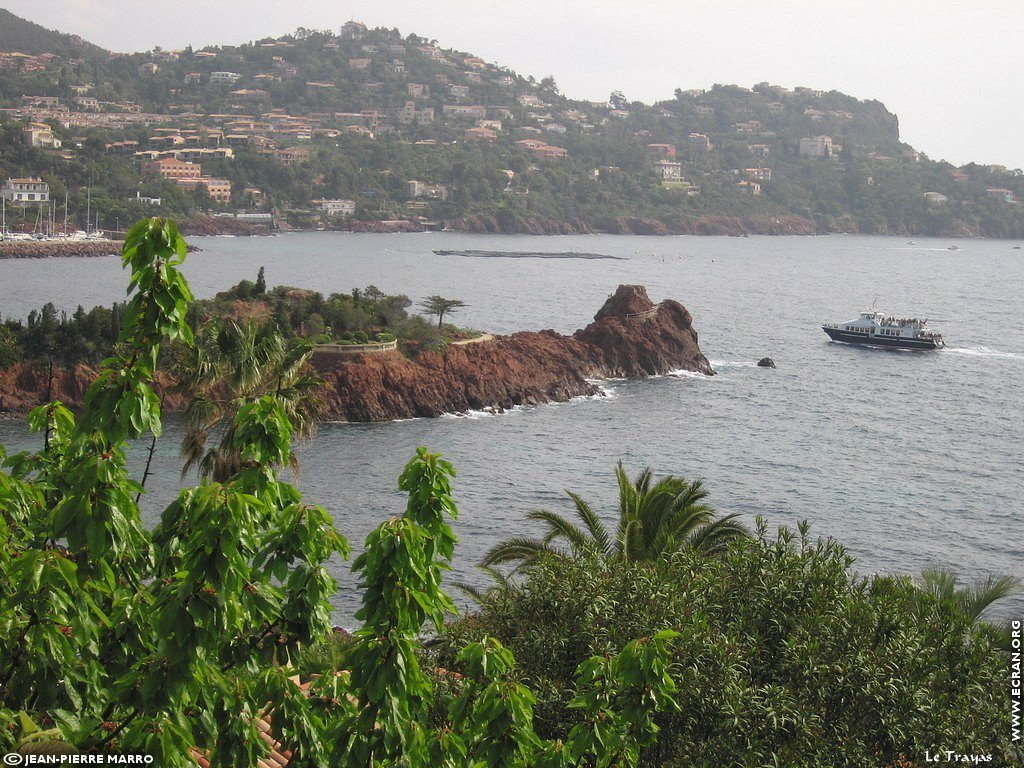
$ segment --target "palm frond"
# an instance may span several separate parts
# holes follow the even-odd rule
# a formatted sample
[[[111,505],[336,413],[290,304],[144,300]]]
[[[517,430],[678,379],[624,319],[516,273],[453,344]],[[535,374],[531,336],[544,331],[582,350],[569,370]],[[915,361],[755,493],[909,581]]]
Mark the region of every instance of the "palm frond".
[[[465,595],[479,604],[481,604],[496,592],[506,592],[518,589],[511,576],[491,566],[480,564],[476,568],[486,574],[491,578],[491,583],[483,587],[474,585],[467,582],[459,581],[452,582],[453,586]]]
[[[621,529],[622,533],[619,545],[619,551],[624,559],[628,562],[632,562],[644,560],[646,555],[641,524],[635,518],[626,521]]]
[[[1021,582],[1016,578],[1009,576],[990,576],[983,581],[971,585],[963,589],[958,596],[958,600],[965,613],[975,620],[981,619],[994,602],[1004,599],[1021,591]]]
[[[610,555],[615,550],[609,532],[597,515],[585,500],[577,494],[567,490],[566,492],[574,504],[577,516],[582,520],[595,545],[603,554]]]
[[[686,545],[704,554],[716,554],[725,550],[729,544],[738,539],[747,538],[751,535],[748,528],[736,520],[738,514],[730,514],[701,526],[692,532],[686,541]]]
[[[582,551],[594,548],[595,542],[587,533],[579,528],[566,518],[559,514],[548,510],[540,509],[530,510],[527,517],[531,520],[543,523],[547,529],[543,540],[546,546],[560,539],[565,539],[572,551]]]
[[[491,566],[514,563],[518,563],[517,567],[535,562],[540,556],[557,552],[542,540],[519,537],[504,540],[492,548],[483,557],[481,564],[485,566]]]

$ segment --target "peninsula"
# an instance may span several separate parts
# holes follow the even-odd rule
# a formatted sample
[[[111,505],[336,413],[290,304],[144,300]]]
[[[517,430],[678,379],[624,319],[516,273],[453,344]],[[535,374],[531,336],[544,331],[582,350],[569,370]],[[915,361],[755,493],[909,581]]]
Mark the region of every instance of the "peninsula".
[[[425,351],[413,361],[393,351],[341,357],[332,353],[314,353],[313,362],[324,382],[325,418],[348,421],[379,421],[485,409],[502,410],[517,405],[531,405],[601,394],[595,379],[660,375],[680,369],[713,375],[714,371],[700,349],[690,313],[674,299],[655,304],[641,285],[620,285],[596,314],[592,323],[568,336],[551,331],[523,332],[471,344],[449,344],[445,350]]]
[[[679,302],[668,299],[655,304],[641,285],[620,285],[586,327],[568,336],[548,330],[454,341],[407,357],[391,342],[355,347],[324,343],[316,347],[310,362],[323,382],[319,395],[323,402],[322,419],[334,421],[373,422],[488,409],[499,411],[518,405],[535,405],[602,393],[595,380],[662,375],[674,370],[686,370],[711,375],[715,373],[701,351],[690,313]],[[45,362],[22,360],[0,370],[0,412],[24,412],[50,399],[57,399],[78,408],[95,370],[84,363],[53,366],[52,375]],[[169,412],[183,409],[186,400],[173,390],[174,376],[162,375],[157,388],[165,393],[164,406]]]

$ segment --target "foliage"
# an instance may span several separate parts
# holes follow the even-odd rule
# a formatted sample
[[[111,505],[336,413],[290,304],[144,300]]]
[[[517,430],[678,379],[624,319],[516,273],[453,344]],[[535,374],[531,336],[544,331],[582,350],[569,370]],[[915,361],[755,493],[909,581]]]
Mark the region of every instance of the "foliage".
[[[215,205],[201,189],[196,194],[142,172],[130,158],[106,152],[106,143],[134,139],[141,149],[163,149],[145,126],[56,128],[66,147],[76,146],[70,159],[22,144],[22,123],[10,122],[0,131],[0,176],[39,175],[51,184],[55,199],[68,189],[72,219],[81,227],[89,178],[98,179],[91,198],[105,228],[147,214],[136,192],[162,198],[162,210],[176,216],[195,216],[206,208],[251,209],[255,204],[296,226],[311,228],[322,223],[312,199],[351,198],[357,222],[399,218],[473,231],[554,233],[679,231],[683,232],[820,231],[1014,237],[1024,234],[1022,207],[986,191],[1003,188],[1024,199],[1024,176],[1018,171],[969,164],[958,170],[920,154],[900,141],[898,121],[882,104],[834,92],[788,91],[763,83],[751,90],[722,84],[648,105],[614,91],[606,105],[565,98],[550,75],[535,82],[503,67],[464,68],[456,51],[423,52],[421,38],[381,27],[353,36],[328,30],[303,30],[274,39],[171,53],[155,50],[114,57],[6,14],[0,35],[59,55],[42,71],[3,72],[0,78],[0,106],[21,107],[23,95],[46,95],[70,103],[83,85],[113,113],[133,101],[146,113],[164,116],[165,127],[185,127],[181,113],[209,115],[282,110],[293,116],[317,115],[322,133],[309,139],[310,160],[288,165],[252,146],[235,146],[232,160],[205,160],[203,172],[231,181],[234,195],[229,205]],[[392,115],[411,101],[418,111],[434,110],[434,120],[395,121],[370,136],[350,132],[348,115],[365,111]],[[492,143],[463,140],[472,120],[443,111],[457,102],[488,106],[487,118],[499,118],[503,126]],[[665,188],[659,181],[649,143],[674,144],[684,178],[696,187]],[[799,156],[799,139],[825,134],[843,149],[826,158]],[[515,141],[528,137],[559,145],[569,153],[561,159],[537,159]],[[762,195],[748,195],[737,184],[747,169],[770,167],[771,181],[762,180]],[[446,198],[410,198],[410,179],[445,185]],[[211,82],[210,73],[226,69],[241,76],[233,87]],[[924,192],[945,194],[946,204],[928,204]],[[367,59],[367,69],[351,68],[352,58]],[[330,84],[326,87],[295,87],[300,82]],[[692,135],[709,137],[708,144],[689,140]],[[256,201],[245,189],[263,190]]]
[[[0,644],[10,652],[0,661],[0,721],[21,726],[0,731],[0,749],[43,756],[108,751],[149,754],[161,766],[190,767],[200,753],[217,765],[255,765],[267,749],[259,734],[264,717],[291,752],[294,765],[495,767],[635,765],[638,752],[656,734],[655,713],[672,707],[673,682],[667,675],[668,633],[631,643],[617,657],[591,659],[579,668],[576,706],[592,726],[579,728],[563,743],[542,743],[533,731],[533,693],[513,679],[514,656],[487,636],[468,643],[454,661],[465,671],[448,695],[436,698],[418,639],[426,621],[438,632],[454,606],[440,586],[456,545],[448,519],[456,517],[449,463],[421,448],[398,480],[409,501],[404,515],[380,524],[355,562],[363,590],[362,627],[343,647],[334,646],[320,676],[301,685],[292,674],[300,646],[327,636],[333,583],[324,565],[348,549],[324,509],[303,503],[299,490],[276,477],[291,458],[292,418],[281,375],[277,389],[249,386],[281,363],[260,345],[279,351],[281,341],[238,327],[196,340],[187,322],[190,291],[178,269],[187,249],[173,222],[154,218],[129,229],[122,262],[131,269],[130,294],[115,354],[103,362],[78,421],[60,402],[40,407],[30,414],[30,427],[46,433],[43,451],[10,456],[0,477],[0,526],[9,543],[0,553]],[[152,388],[162,342],[175,341],[199,348],[195,371],[210,371],[230,389],[230,439],[219,447],[236,458],[216,463],[222,477],[182,490],[151,533],[142,526],[137,501],[143,489],[125,470],[126,441],[161,434],[160,403]],[[238,352],[230,367],[203,355],[218,342],[224,352]]]
[[[230,321],[210,321],[202,326],[195,343],[176,368],[180,379],[177,389],[186,395],[188,404],[184,415],[187,428],[182,444],[183,475],[196,466],[201,476],[224,482],[242,468],[243,453],[237,439],[237,415],[246,404],[270,394],[282,408],[290,423],[293,435],[300,438],[312,436],[324,405],[317,393],[322,380],[303,371],[313,350],[308,343],[290,342],[271,325],[249,320],[241,323]],[[291,466],[297,466],[293,455],[289,454]]]
[[[709,554],[721,551],[734,539],[748,535],[747,530],[730,515],[715,519],[717,512],[705,502],[708,493],[700,479],[689,481],[677,476],[666,476],[655,482],[650,468],[642,470],[631,482],[621,462],[615,467],[619,493],[618,520],[615,534],[608,531],[597,514],[578,494],[566,490],[581,526],[558,513],[546,510],[535,510],[528,513],[528,518],[543,524],[546,530],[542,539],[514,537],[499,543],[485,555],[482,565],[489,568],[506,563],[530,566],[545,556],[560,552],[554,543],[564,540],[572,557],[595,553],[605,558],[627,561],[651,561],[668,556],[685,547]]]
[[[298,690],[272,661],[286,662],[301,642],[326,634],[333,582],[324,569],[325,560],[347,549],[323,508],[305,505],[295,487],[278,481],[274,470],[290,458],[291,425],[282,405],[271,396],[256,397],[237,410],[234,446],[243,458],[243,468],[224,483],[207,483],[181,491],[152,533],[143,529],[136,500],[142,488],[125,468],[125,441],[161,432],[159,400],[151,388],[162,341],[193,342],[186,318],[190,292],[178,269],[186,250],[173,222],[154,219],[139,222],[127,233],[123,261],[131,272],[129,299],[116,353],[103,362],[78,421],[58,402],[36,409],[30,417],[31,428],[48,433],[43,451],[10,456],[0,477],[0,525],[9,543],[0,553],[0,646],[9,650],[0,661],[0,720],[12,723],[18,710],[83,750],[144,752],[164,766],[190,766],[190,749],[209,750],[219,764],[254,764],[261,749],[255,722],[246,717],[294,696]],[[14,733],[1,732],[0,749],[11,751]]]
[[[30,311],[26,321],[10,318],[0,325],[0,368],[22,359],[41,361],[49,360],[59,364],[70,365],[77,363],[96,364],[109,355],[118,339],[125,306],[117,302],[110,309],[97,306],[86,312],[80,305],[70,317],[65,313],[59,313],[53,303],[48,303],[39,310]]]
[[[463,301],[455,299],[446,298],[439,295],[432,295],[425,298],[420,305],[422,310],[429,314],[438,316],[438,329],[442,327],[444,316],[466,306],[467,306]]]
[[[989,576],[982,581],[960,587],[957,574],[947,570],[935,568],[924,569],[917,584],[922,594],[921,598],[922,608],[926,611],[929,597],[949,603],[970,619],[977,622],[983,621],[993,603],[1021,592],[1022,586],[1020,579],[1008,576]],[[1009,621],[994,625],[999,635],[1000,645],[1004,651],[1011,652],[1011,635]]]
[[[580,725],[571,681],[575,670],[589,656],[614,654],[636,638],[669,629],[680,635],[672,645],[670,672],[676,686],[673,709],[654,718],[661,732],[641,754],[642,766],[783,765],[787,767],[897,765],[949,744],[964,744],[981,753],[993,753],[993,764],[1014,764],[1021,756],[1009,742],[1009,722],[1004,690],[1005,662],[992,629],[976,624],[946,601],[924,598],[907,578],[859,578],[851,571],[852,558],[833,540],[812,540],[803,524],[798,535],[783,528],[772,538],[760,523],[756,538],[739,538],[713,559],[687,548],[654,563],[613,561],[594,554],[575,558],[549,557],[538,560],[515,589],[492,590],[476,612],[450,625],[439,663],[447,664],[466,639],[486,634],[497,638],[519,658],[518,676],[535,692],[537,732],[544,739],[564,738]]]

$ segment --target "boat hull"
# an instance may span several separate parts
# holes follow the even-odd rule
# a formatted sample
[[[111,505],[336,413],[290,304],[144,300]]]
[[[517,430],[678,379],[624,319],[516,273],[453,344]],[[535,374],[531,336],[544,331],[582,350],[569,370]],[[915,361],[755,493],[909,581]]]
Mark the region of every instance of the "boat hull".
[[[913,339],[894,337],[887,337],[872,335],[864,332],[850,331],[827,326],[822,326],[823,331],[834,341],[853,344],[883,348],[918,350],[927,351],[940,349],[944,344],[941,340],[931,339]]]

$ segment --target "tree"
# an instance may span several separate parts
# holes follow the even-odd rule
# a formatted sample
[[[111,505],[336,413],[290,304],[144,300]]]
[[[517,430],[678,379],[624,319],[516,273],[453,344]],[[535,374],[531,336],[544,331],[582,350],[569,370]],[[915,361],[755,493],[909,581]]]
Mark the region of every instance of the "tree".
[[[702,480],[689,481],[677,476],[666,476],[655,483],[650,468],[645,469],[631,482],[620,461],[615,472],[619,490],[618,521],[614,535],[606,528],[592,508],[577,494],[566,490],[581,526],[555,512],[537,509],[528,513],[528,518],[543,524],[547,530],[541,539],[516,537],[500,542],[485,555],[482,564],[489,567],[507,563],[530,566],[544,555],[562,553],[552,544],[565,541],[570,557],[594,554],[609,560],[654,561],[687,547],[708,554],[720,551],[731,541],[748,535],[747,530],[730,515],[717,519],[715,510],[704,502],[708,495]]]
[[[184,416],[188,426],[182,442],[183,475],[196,466],[202,476],[221,481],[235,474],[242,464],[242,453],[237,449],[236,416],[242,408],[266,395],[273,396],[287,414],[294,437],[302,438],[312,436],[323,405],[316,393],[322,382],[317,377],[306,374],[303,369],[312,352],[310,344],[298,339],[289,341],[274,327],[251,320],[240,323],[230,320],[210,320],[199,331],[196,341],[177,368],[180,379],[179,391],[187,396],[188,402]],[[294,455],[290,455],[291,465],[296,466]]]
[[[458,299],[450,299],[437,295],[432,295],[425,298],[420,305],[421,309],[431,315],[437,315],[439,318],[438,329],[442,327],[444,316],[468,305]]]
[[[254,288],[254,295],[260,296],[265,294],[267,286],[265,276],[265,269],[262,265],[258,272],[257,279]]]
[[[186,320],[190,291],[178,268],[187,250],[173,223],[157,218],[137,223],[127,232],[122,263],[131,270],[130,292],[118,345],[87,391],[79,419],[59,403],[43,405],[30,414],[30,427],[52,434],[43,452],[10,456],[0,474],[0,526],[6,543],[0,551],[0,646],[11,651],[0,660],[0,721],[21,726],[0,731],[0,751],[47,749],[142,752],[168,768],[194,768],[193,748],[208,753],[217,765],[254,765],[262,755],[256,713],[287,708],[302,693],[283,668],[301,644],[329,630],[329,596],[336,587],[324,567],[329,558],[348,551],[324,509],[303,503],[295,487],[277,481],[276,469],[289,462],[291,428],[284,407],[271,395],[255,398],[237,410],[233,447],[244,459],[244,466],[225,483],[208,483],[181,492],[152,532],[144,529],[137,502],[141,487],[127,472],[127,442],[161,432],[161,407],[153,386],[161,342],[193,343]],[[306,746],[308,712],[290,730],[296,743]],[[37,744],[42,738],[66,741],[57,747]]]
[[[810,538],[806,525],[769,536],[763,521],[758,521],[756,535],[739,539],[712,559],[689,548],[653,562],[612,561],[593,552],[580,557],[547,557],[523,573],[518,589],[493,590],[475,611],[448,625],[438,649],[438,664],[446,668],[466,641],[484,634],[497,639],[516,656],[518,679],[528,680],[536,696],[535,727],[541,739],[562,740],[578,726],[580,715],[572,706],[572,679],[586,658],[616,654],[635,638],[669,628],[682,636],[670,649],[669,673],[676,684],[675,708],[658,715],[659,734],[639,755],[642,766],[679,766],[772,765],[800,768],[917,765],[938,734],[955,743],[983,743],[993,765],[1018,765],[1022,754],[1012,742],[1004,682],[1007,662],[990,627],[976,624],[950,604],[932,599],[924,615],[918,609],[919,592],[907,577],[857,575],[854,560],[836,541]]]
[[[926,568],[917,581],[917,586],[923,596],[929,596],[953,606],[974,622],[983,622],[989,610],[994,603],[1021,592],[1022,586],[1020,579],[1008,576],[989,576],[980,582],[960,587],[958,575],[948,570],[937,568]],[[1010,650],[1010,628],[1008,622],[993,625],[1000,635],[1001,644],[1006,652]],[[927,610],[926,602],[921,600],[921,611]]]

